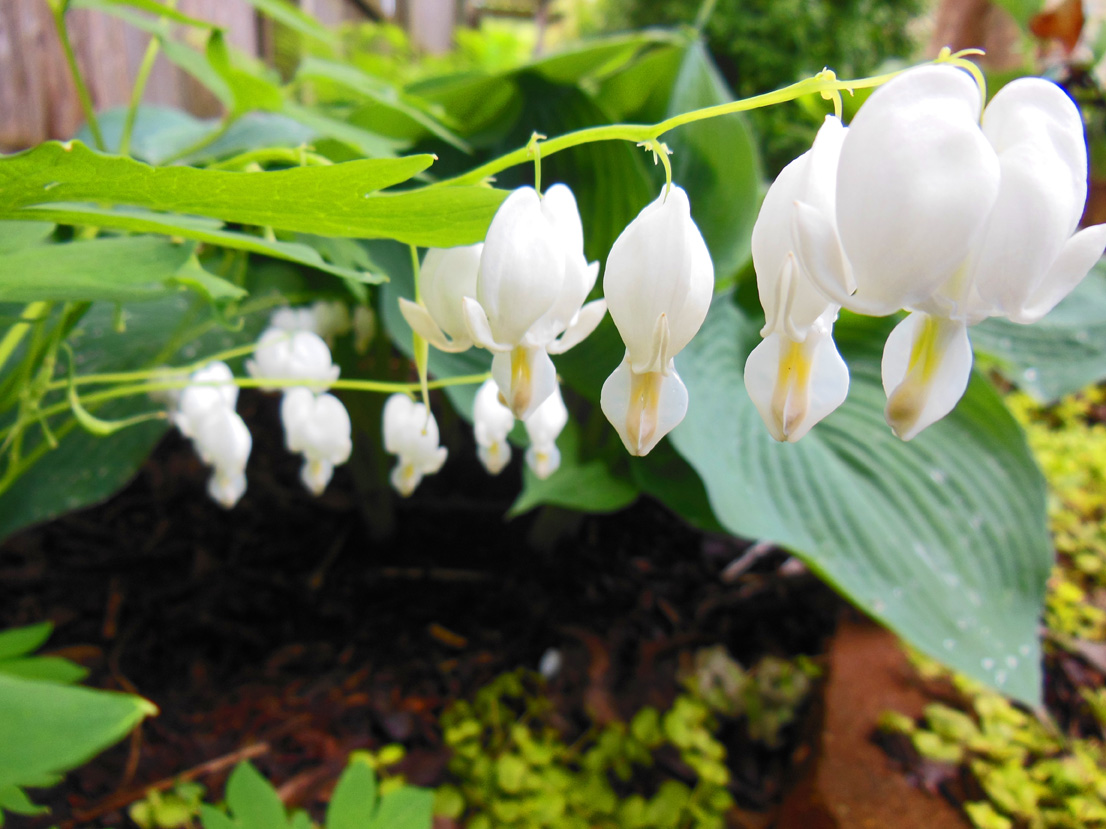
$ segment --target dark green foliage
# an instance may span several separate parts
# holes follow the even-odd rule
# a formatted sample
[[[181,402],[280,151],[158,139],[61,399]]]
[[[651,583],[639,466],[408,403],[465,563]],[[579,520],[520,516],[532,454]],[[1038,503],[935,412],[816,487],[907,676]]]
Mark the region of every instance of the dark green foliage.
[[[739,98],[777,89],[829,66],[842,78],[861,77],[876,70],[885,61],[911,55],[914,46],[908,25],[924,8],[922,0],[721,0],[710,15],[703,30],[709,48],[732,89]],[[811,108],[785,107],[762,109],[750,114],[762,144],[766,165],[772,177],[793,158],[808,149],[826,108],[820,104]],[[632,0],[607,3],[605,24],[609,29],[694,23],[703,0]]]

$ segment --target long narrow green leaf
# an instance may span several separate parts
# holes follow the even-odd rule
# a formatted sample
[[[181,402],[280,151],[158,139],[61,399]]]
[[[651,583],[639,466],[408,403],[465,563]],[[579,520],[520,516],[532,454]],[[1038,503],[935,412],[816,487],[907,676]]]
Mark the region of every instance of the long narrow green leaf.
[[[333,50],[339,46],[339,39],[335,32],[320,23],[311,16],[292,4],[283,0],[246,0],[256,9],[273,20],[303,35],[327,46]]]
[[[173,8],[163,5],[155,0],[70,0],[70,8],[77,8],[90,9],[110,13],[116,12],[120,6],[130,7],[139,11],[151,13],[159,18],[164,18],[173,22],[199,28],[215,29],[220,27],[211,22],[189,16]]]
[[[371,284],[383,281],[384,276],[332,265],[325,261],[317,250],[306,245],[289,242],[271,241],[246,233],[223,229],[220,222],[183,216],[160,214],[134,209],[121,209],[113,210],[86,205],[77,204],[27,208],[4,217],[13,219],[40,218],[60,224],[85,225],[144,233],[158,233],[190,239],[234,250],[241,250],[301,264],[341,277]],[[0,222],[0,230],[10,222]]]
[[[137,236],[25,248],[4,256],[0,270],[0,301],[29,302],[43,300],[78,301],[106,300],[116,302],[152,299],[175,290],[166,284],[192,255],[192,244],[176,244],[166,238]]]

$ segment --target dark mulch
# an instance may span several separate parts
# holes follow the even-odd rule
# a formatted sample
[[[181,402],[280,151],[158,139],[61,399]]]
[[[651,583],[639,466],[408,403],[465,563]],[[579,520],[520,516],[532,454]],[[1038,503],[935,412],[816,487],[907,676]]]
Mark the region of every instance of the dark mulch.
[[[581,516],[549,509],[508,522],[502,518],[519,483],[518,460],[497,480],[482,473],[469,446],[457,448],[444,470],[405,501],[376,486],[357,490],[343,468],[322,499],[313,499],[297,486],[297,461],[280,449],[275,401],[244,393],[242,405],[256,437],[248,493],[238,508],[225,513],[204,496],[205,472],[183,439],[169,434],[132,484],[107,503],[21,534],[0,547],[0,582],[13,598],[0,604],[0,627],[51,619],[58,628],[49,646],[92,668],[89,684],[141,693],[162,710],[133,737],[69,776],[62,786],[40,795],[60,827],[125,826],[121,809],[150,785],[190,770],[217,795],[232,761],[248,755],[292,803],[318,810],[351,750],[399,741],[410,748],[402,769],[416,784],[440,783],[447,760],[436,725],[441,709],[505,670],[537,664],[549,648],[561,651],[563,667],[550,686],[566,725],[627,716],[643,704],[668,705],[675,691],[677,666],[696,648],[721,642],[746,665],[763,655],[821,654],[841,604],[822,584],[771,551],[734,579],[722,573],[746,548],[734,539],[702,535],[648,498],[612,516]],[[801,727],[774,753],[729,732],[735,794],[745,808],[764,810],[778,802],[805,731]],[[45,826],[15,819],[10,826]]]

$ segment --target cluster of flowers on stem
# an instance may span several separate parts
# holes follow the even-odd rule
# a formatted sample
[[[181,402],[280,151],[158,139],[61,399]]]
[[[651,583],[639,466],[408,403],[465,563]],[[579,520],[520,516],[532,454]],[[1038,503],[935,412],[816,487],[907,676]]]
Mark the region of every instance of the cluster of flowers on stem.
[[[811,149],[786,167],[768,191],[753,232],[752,249],[760,297],[766,316],[763,338],[744,368],[747,389],[774,438],[795,442],[844,401],[849,387],[849,372],[834,344],[831,332],[840,308],[875,317],[908,311],[886,341],[882,364],[886,419],[897,436],[907,441],[950,412],[967,388],[973,360],[967,328],[991,316],[1028,324],[1040,319],[1077,285],[1101,255],[1106,244],[1106,224],[1077,230],[1087,195],[1087,154],[1080,111],[1060,87],[1040,78],[1022,78],[1003,87],[983,111],[981,90],[969,73],[948,64],[911,69],[875,91],[847,128],[834,116],[827,117]]]

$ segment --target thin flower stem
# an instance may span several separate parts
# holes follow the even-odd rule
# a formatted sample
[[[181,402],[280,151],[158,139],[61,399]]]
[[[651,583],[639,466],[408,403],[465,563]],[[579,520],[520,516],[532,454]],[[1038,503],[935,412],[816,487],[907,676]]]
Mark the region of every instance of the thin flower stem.
[[[160,38],[155,35],[150,40],[137,74],[122,131],[118,151],[120,155],[126,156],[130,155],[131,141],[139,107],[150,75],[160,50]]]
[[[905,70],[901,70],[863,79],[839,80],[831,71],[825,70],[819,74],[778,90],[727,103],[683,113],[652,125],[632,124],[616,124],[579,130],[538,142],[532,138],[526,145],[459,176],[439,182],[434,187],[480,184],[502,171],[533,160],[538,151],[543,158],[576,146],[610,140],[623,140],[649,145],[667,132],[690,123],[792,101],[809,94],[821,93],[826,95],[882,85]],[[937,60],[959,65],[958,61],[963,61],[961,52]]]
[[[84,116],[97,148],[102,152],[106,152],[107,148],[88,88],[76,60],[75,54],[69,36],[65,18],[66,14],[65,4],[57,3],[51,3],[53,20],[77,93]]]
[[[0,368],[1,370],[33,324],[45,318],[50,308],[50,303],[45,301],[35,301],[25,306],[18,321],[11,326],[0,341]]]
[[[71,385],[124,383],[143,380],[167,374],[189,374],[200,369],[213,362],[224,361],[253,353],[257,347],[256,342],[214,354],[187,365],[178,367],[161,367],[125,372],[83,375],[79,375],[73,378],[53,381],[47,384],[46,389],[51,390],[66,388]]]

